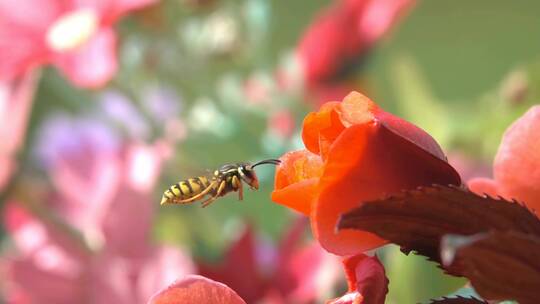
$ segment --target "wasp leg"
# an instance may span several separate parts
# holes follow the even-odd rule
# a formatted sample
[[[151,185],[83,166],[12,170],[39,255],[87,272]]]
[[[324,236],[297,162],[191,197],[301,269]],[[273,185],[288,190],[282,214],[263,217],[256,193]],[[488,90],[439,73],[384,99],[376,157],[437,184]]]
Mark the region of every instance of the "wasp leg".
[[[202,208],[204,208],[211,204],[213,202],[218,198],[217,196],[213,196],[209,198],[206,201],[202,202]]]
[[[243,185],[241,181],[241,180],[237,179],[239,178],[235,176],[232,179],[232,184],[236,186],[239,192],[239,200],[242,201],[243,199]]]
[[[217,182],[215,181],[213,181],[209,186],[200,193],[190,198],[182,200],[176,199],[173,200],[173,203],[180,204],[185,204],[193,202],[201,198],[205,195],[209,193],[215,186]]]
[[[225,188],[226,183],[227,182],[223,181],[220,183],[215,195],[202,202],[202,207],[205,208],[218,198]]]

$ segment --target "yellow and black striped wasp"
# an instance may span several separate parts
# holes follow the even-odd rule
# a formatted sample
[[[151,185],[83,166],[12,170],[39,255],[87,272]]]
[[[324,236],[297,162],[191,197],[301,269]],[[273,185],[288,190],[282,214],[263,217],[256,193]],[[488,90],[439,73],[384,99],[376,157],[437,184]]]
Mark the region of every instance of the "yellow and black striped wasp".
[[[254,168],[260,165],[267,164],[279,165],[280,160],[276,159],[267,159],[254,164],[246,163],[232,163],[223,165],[210,176],[201,176],[187,179],[174,184],[165,191],[162,197],[160,204],[184,204],[193,203],[206,198],[202,203],[202,207],[206,207],[217,199],[229,193],[238,191],[239,195],[239,200],[243,199],[243,182],[250,186],[251,189],[258,190],[259,184]]]

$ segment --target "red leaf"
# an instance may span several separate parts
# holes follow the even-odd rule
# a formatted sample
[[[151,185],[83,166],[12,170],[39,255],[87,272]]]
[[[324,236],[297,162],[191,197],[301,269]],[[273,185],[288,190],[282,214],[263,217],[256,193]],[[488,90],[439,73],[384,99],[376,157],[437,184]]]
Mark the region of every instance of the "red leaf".
[[[540,238],[536,236],[513,231],[505,232],[498,232],[494,231],[486,234],[481,234],[468,237],[448,235],[443,238],[441,255],[446,266],[451,269],[457,265],[463,275],[469,278],[476,291],[484,298],[491,300],[515,300],[522,304],[533,303],[540,303]]]
[[[414,251],[434,261],[440,262],[439,251],[439,243],[442,235],[449,234],[471,235],[492,230],[501,231],[513,231],[540,236],[540,221],[535,214],[519,203],[483,196],[479,196],[466,189],[454,187],[440,186],[433,186],[407,192],[381,200],[361,203],[359,207],[343,215],[338,223],[338,229],[356,229],[370,232],[399,245],[404,253]],[[460,275],[452,271],[457,269],[451,268],[451,274]]]
[[[456,297],[444,297],[440,299],[434,300],[430,300],[432,301],[428,304],[488,304],[488,302],[472,297],[471,298],[467,297],[458,296]]]

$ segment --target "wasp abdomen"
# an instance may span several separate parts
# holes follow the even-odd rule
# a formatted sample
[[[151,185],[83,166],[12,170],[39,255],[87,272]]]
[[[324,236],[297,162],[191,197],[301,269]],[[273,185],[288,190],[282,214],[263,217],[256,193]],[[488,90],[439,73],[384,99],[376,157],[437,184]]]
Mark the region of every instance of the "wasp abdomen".
[[[168,202],[177,203],[182,203],[182,200],[186,200],[191,198],[194,196],[199,194],[210,186],[211,184],[207,178],[203,176],[192,178],[181,181],[173,185],[166,190],[163,196],[161,204]]]

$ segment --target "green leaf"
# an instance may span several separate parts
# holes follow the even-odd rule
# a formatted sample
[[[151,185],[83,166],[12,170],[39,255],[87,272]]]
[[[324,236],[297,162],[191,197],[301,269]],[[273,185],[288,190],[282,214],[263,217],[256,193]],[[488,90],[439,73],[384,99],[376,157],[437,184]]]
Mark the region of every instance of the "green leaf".
[[[410,56],[401,56],[393,63],[392,68],[393,84],[396,90],[398,110],[402,114],[404,118],[416,124],[430,133],[443,147],[447,146],[451,138],[450,117],[451,112],[446,108],[444,103],[437,99],[431,91],[427,82],[423,77],[419,68]]]

